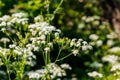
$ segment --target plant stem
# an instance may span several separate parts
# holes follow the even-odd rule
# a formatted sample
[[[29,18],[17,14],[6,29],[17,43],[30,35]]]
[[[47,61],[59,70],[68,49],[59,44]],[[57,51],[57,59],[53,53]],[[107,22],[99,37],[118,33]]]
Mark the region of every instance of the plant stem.
[[[59,57],[62,50],[62,48],[60,48],[59,52],[55,61],[56,64],[57,60]]]
[[[54,10],[53,14],[55,15],[60,6],[62,5],[63,1],[64,0],[61,0],[59,4],[55,10]]]
[[[64,59],[72,55],[72,53],[69,54],[57,60],[56,61],[56,62]]]

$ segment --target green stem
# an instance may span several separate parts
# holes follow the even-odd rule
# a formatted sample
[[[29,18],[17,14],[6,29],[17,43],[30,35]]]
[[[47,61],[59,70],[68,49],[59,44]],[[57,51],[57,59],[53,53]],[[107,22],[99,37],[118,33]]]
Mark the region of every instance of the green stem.
[[[5,58],[4,62],[6,67],[9,80],[11,80],[10,75],[9,67],[8,60]]]
[[[43,54],[45,54],[42,48],[42,45],[40,45],[40,49],[42,53],[43,59],[45,63],[46,66],[45,58],[45,55]]]
[[[54,10],[53,14],[55,15],[60,6],[62,5],[63,1],[64,0],[61,0],[59,4],[55,10]]]
[[[45,52],[45,64],[46,66],[49,62],[50,64],[50,52]],[[47,43],[51,42],[50,41],[50,34],[48,34],[47,37]]]
[[[7,72],[9,80],[11,80],[10,75],[9,68],[6,64]]]
[[[47,12],[49,15],[49,7],[50,3],[49,3],[47,8]],[[50,0],[46,0],[48,3],[49,1]]]
[[[50,52],[46,54],[48,54],[48,63],[50,63]]]
[[[45,54],[45,65],[47,65],[47,64],[48,58],[47,60],[48,57],[46,52]]]
[[[59,52],[56,59],[54,63],[56,63],[58,58],[59,58],[60,54],[62,50],[62,48],[60,48]]]
[[[56,62],[64,59],[72,55],[72,53],[69,54],[57,60],[56,61]]]

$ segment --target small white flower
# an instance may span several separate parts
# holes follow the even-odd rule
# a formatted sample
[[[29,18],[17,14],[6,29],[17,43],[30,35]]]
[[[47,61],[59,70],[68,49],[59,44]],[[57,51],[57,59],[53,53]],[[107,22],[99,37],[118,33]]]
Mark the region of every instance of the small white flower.
[[[60,33],[56,32],[54,33],[55,37],[58,37],[60,35],[58,34]]]
[[[4,21],[8,21],[10,17],[9,15],[4,15],[0,20]]]
[[[102,58],[103,61],[108,62],[113,64],[117,63],[117,62],[119,58],[118,56],[114,55],[107,55]]]
[[[79,55],[79,50],[75,49],[73,51],[72,49],[72,53],[75,57],[78,53]]]
[[[3,21],[4,22],[1,22],[0,26],[6,26],[7,24],[7,23]]]
[[[102,77],[104,76],[102,74],[95,71],[91,72],[90,73],[89,71],[88,76],[96,78],[95,77],[103,78]]]
[[[13,16],[11,17],[20,18],[21,18],[25,16],[25,13],[15,13],[11,15]]]
[[[98,40],[97,42],[96,40],[96,45],[99,46],[100,46],[104,43],[103,42],[102,40]]]
[[[17,46],[15,44],[11,44],[10,43],[9,48],[15,48]]]
[[[108,40],[109,39],[113,39],[118,38],[117,34],[114,32],[113,32],[107,35]]]
[[[87,45],[87,42],[85,41],[81,42],[84,44],[82,45]]]
[[[51,48],[47,47],[45,48],[44,49],[44,50],[46,53],[50,51],[50,49]]]
[[[114,41],[112,40],[108,40],[107,43],[108,46],[113,46],[114,45]]]
[[[78,23],[78,29],[82,29],[86,26],[85,25],[84,23],[80,23],[79,25]]]
[[[6,31],[6,28],[1,28],[1,31],[4,32]]]
[[[94,34],[92,34],[88,37],[92,40],[97,40],[99,38],[98,35]]]
[[[104,65],[98,62],[93,62],[90,66],[92,67],[99,68],[103,66]]]
[[[5,55],[9,53],[10,53],[10,49],[2,48],[0,46],[0,54]]]
[[[71,69],[69,70],[73,69],[69,66],[71,65],[66,64],[61,64],[61,66],[60,64],[61,68],[66,69]]]
[[[89,48],[88,47],[87,45],[83,45],[82,48],[83,51],[85,51]]]
[[[120,47],[114,47],[110,49],[109,50],[110,53],[115,53],[120,52]]]
[[[4,38],[6,37],[2,38],[1,37],[0,41],[4,43],[9,42],[10,42],[9,38]]]
[[[119,64],[114,64],[111,69],[111,71],[113,71],[120,70],[120,64],[118,63]]]
[[[27,74],[30,80],[31,79],[39,79],[40,77],[39,73],[31,71],[32,72],[28,72]]]

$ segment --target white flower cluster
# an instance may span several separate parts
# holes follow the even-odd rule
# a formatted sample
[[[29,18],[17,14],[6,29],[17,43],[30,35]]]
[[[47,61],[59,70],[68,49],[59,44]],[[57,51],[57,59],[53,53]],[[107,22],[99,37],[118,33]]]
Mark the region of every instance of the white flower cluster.
[[[103,67],[103,64],[95,61],[96,62],[94,62],[91,64],[89,65],[94,68],[98,68]]]
[[[117,33],[113,32],[112,32],[106,36],[108,37],[106,38],[110,39],[114,39],[118,38],[118,37]]]
[[[111,69],[111,71],[115,71],[120,70],[120,63],[116,64],[114,64]]]
[[[75,49],[72,49],[72,52],[75,57],[78,53],[79,55],[80,48],[82,51],[91,50],[92,48],[92,46],[87,43],[88,42],[81,40],[83,39],[78,39],[78,40],[74,38],[75,39],[72,39],[70,43],[70,47],[73,47]]]
[[[107,40],[107,45],[111,47],[112,46],[114,45],[114,41],[112,40]]]
[[[116,53],[120,52],[120,47],[113,47],[107,51],[111,52],[109,53]]]
[[[115,73],[113,75],[115,76],[120,75],[120,61],[119,63],[120,57],[119,56],[113,55],[107,55],[103,57],[102,60],[106,62],[108,62],[112,64],[111,67],[110,71]]]
[[[89,37],[90,40],[93,40],[89,43],[93,46],[95,46],[95,45],[99,47],[102,46],[103,42],[102,40],[99,40],[99,36],[96,34],[91,34]]]
[[[80,50],[85,51],[93,48],[92,47],[92,46],[87,43],[88,42],[81,40],[83,39],[71,39],[73,40],[66,38],[60,38],[60,36],[61,30],[57,29],[54,26],[50,25],[46,22],[36,22],[33,24],[28,24],[28,18],[26,18],[26,14],[22,13],[16,13],[11,16],[6,15],[0,18],[0,30],[6,34],[8,33],[8,34],[11,38],[11,34],[13,36],[15,33],[15,37],[9,39],[9,38],[2,37],[0,40],[0,42],[5,43],[7,43],[8,42],[12,44],[8,44],[4,47],[6,48],[0,47],[0,55],[5,56],[7,55],[7,58],[10,54],[10,59],[14,56],[16,60],[19,58],[21,61],[24,57],[25,61],[25,65],[34,66],[36,62],[33,60],[37,58],[36,57],[34,54],[36,51],[41,53],[42,52],[44,57],[44,53],[46,53],[50,52],[52,48],[56,45],[54,42],[56,38],[58,38],[57,40],[60,44],[57,45],[63,45],[59,47],[61,47],[65,49],[67,48],[68,49],[68,47],[74,56],[77,56],[75,55],[79,54]],[[46,80],[50,77],[50,79],[55,79],[53,78],[59,77],[66,76],[66,74],[65,70],[67,69],[71,70],[72,68],[67,64],[63,64],[59,66],[57,64],[53,63],[49,63],[49,64],[45,66],[45,68],[38,70],[28,72],[27,74],[30,80],[31,79],[40,79],[44,77],[45,79]],[[41,19],[38,17],[36,17],[35,20],[38,21]],[[24,33],[24,28],[28,30],[25,32]],[[99,41],[98,43],[100,44],[101,42]],[[46,75],[49,75],[47,78]],[[11,61],[12,62],[14,63],[14,61]],[[11,63],[10,67],[12,65]],[[22,32],[23,29],[23,34]],[[67,47],[66,46],[67,43]],[[17,61],[15,61],[16,63]],[[60,39],[62,40],[59,40]],[[21,41],[18,41],[19,40]]]
[[[5,43],[10,42],[10,39],[5,37],[3,37],[0,39],[0,43],[1,42]]]
[[[98,16],[90,16],[86,17],[88,16],[84,16],[83,15],[82,20],[88,23],[89,22],[96,21],[94,20],[99,20],[101,18]],[[99,24],[98,21],[97,23]]]
[[[8,48],[4,48],[0,47],[0,55],[2,56],[4,56],[9,55],[13,53],[15,55],[21,56],[25,58],[26,58],[26,64],[32,66],[36,65],[34,64],[36,63],[32,60],[35,59],[36,59],[36,57],[33,53],[33,52],[25,48],[21,48],[20,46],[17,46],[13,44],[10,44],[9,47],[11,48],[6,49]],[[1,55],[1,54],[2,54],[3,55]]]
[[[118,56],[114,55],[107,55],[105,56],[101,59],[105,62],[108,62],[112,64],[116,64],[118,62],[119,58]]]
[[[71,66],[65,63],[63,64],[61,64],[60,67],[64,69],[68,69],[71,70],[73,68],[69,67]]]
[[[9,53],[10,51],[10,49],[0,47],[0,55],[4,56],[11,53]]]
[[[27,73],[27,74],[30,80],[31,79],[39,79],[44,78],[44,80],[47,80],[49,78],[47,77],[45,76],[48,75],[49,75],[50,80],[51,79],[55,79],[53,78],[59,77],[66,76],[65,68],[66,69],[71,69],[71,67],[67,64],[62,64],[60,68],[57,64],[53,63],[51,63],[49,64],[43,69],[38,70],[34,71],[31,71]]]
[[[95,71],[92,72],[90,72],[89,71],[88,76],[95,78],[96,77],[102,78],[103,76],[104,75]]]
[[[44,51],[48,51],[48,48],[51,48],[53,45],[53,43],[51,42],[48,43],[46,42],[48,38],[48,36],[51,37],[49,36],[54,36],[55,37],[60,35],[61,31],[62,30],[57,29],[53,26],[52,26],[45,22],[37,22],[34,24],[32,24],[28,26],[28,27],[30,31],[30,35],[31,34],[29,41],[30,39],[31,43],[27,44],[26,47],[31,50],[38,51],[39,51],[40,47],[41,44],[43,48],[44,46]]]
[[[28,24],[28,18],[25,18],[25,15],[27,14],[23,13],[13,13],[15,14],[10,15],[12,16],[6,15],[2,17],[0,17],[0,28],[1,30],[0,31],[4,32],[7,31],[13,34],[17,33],[16,32],[15,28],[19,28],[19,29],[23,27],[24,25]],[[22,26],[21,27],[21,25],[22,25]]]
[[[113,32],[110,33],[106,35],[106,36],[108,40],[107,41],[107,45],[111,47],[115,44],[115,41],[114,40],[118,38],[118,37],[117,33]]]
[[[97,40],[99,38],[98,35],[94,34],[92,34],[88,37],[92,40]]]
[[[0,26],[9,26],[9,27],[14,25],[12,24],[16,24],[16,23],[20,24],[21,23],[23,25],[28,23],[28,18],[24,18],[26,14],[24,13],[14,13],[16,14],[12,14],[11,18],[9,15],[6,15],[0,18]]]
[[[30,30],[33,36],[37,35],[36,34],[40,35],[44,35],[51,34],[53,32],[55,32],[59,34],[60,32],[61,34],[61,30],[57,29],[53,26],[52,26],[45,22],[37,22],[34,24],[29,25]]]

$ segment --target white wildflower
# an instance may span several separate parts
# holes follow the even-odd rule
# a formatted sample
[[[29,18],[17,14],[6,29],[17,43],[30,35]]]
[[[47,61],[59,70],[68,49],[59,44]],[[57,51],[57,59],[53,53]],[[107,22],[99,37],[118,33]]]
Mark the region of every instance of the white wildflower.
[[[94,77],[97,77],[102,78],[103,76],[104,75],[95,71],[91,72],[90,73],[89,71],[88,76],[96,78]]]
[[[114,55],[107,55],[102,58],[103,61],[108,62],[113,64],[117,63],[117,62],[119,58],[118,56]]]
[[[43,49],[45,50],[44,51],[47,53],[51,50],[49,49],[51,48],[47,47]]]
[[[3,21],[3,22],[0,23],[0,26],[6,26],[7,24],[7,23]]]
[[[9,48],[15,48],[17,46],[15,44],[11,44],[10,43]]]
[[[2,48],[0,46],[0,54],[5,55],[10,53],[10,49]]]
[[[109,50],[110,53],[115,53],[120,52],[120,47],[114,47],[110,49]]]
[[[114,41],[112,40],[108,40],[107,43],[108,46],[113,46],[114,45]]]
[[[5,21],[5,22],[9,20],[10,16],[8,15],[4,15],[1,19],[0,17],[0,21]]]
[[[78,23],[78,29],[82,29],[86,26],[85,25],[84,23],[80,23],[79,25]]]
[[[83,45],[82,48],[83,51],[85,51],[89,48],[88,47],[87,45]]]
[[[83,45],[82,48],[83,51],[90,50],[92,49],[92,46],[88,45]]]
[[[40,77],[39,73],[32,71],[30,72],[27,73],[27,74],[30,80],[31,79],[39,79]]]
[[[58,31],[57,33],[56,31],[54,35],[56,36],[54,37],[56,37],[60,36],[59,35]]]
[[[118,63],[119,64],[114,64],[111,69],[111,71],[113,71],[120,70],[120,64]]]
[[[25,13],[15,13],[11,15],[13,16],[11,17],[20,18],[21,18],[25,16]]]
[[[103,67],[103,64],[102,64],[98,62],[92,62],[94,63],[90,64],[91,67],[98,68]]]
[[[6,28],[1,28],[1,31],[4,32],[6,31]]]
[[[108,40],[109,39],[113,39],[118,38],[117,34],[115,32],[111,32],[111,33],[107,35]]]
[[[82,45],[86,45],[89,44],[85,41],[81,42],[84,44]]]
[[[79,50],[75,49],[73,51],[72,49],[72,53],[75,57],[78,53],[79,55]]]
[[[57,32],[60,33],[61,33],[61,30],[60,29],[56,29]]]
[[[102,45],[103,43],[103,41],[102,40],[98,40],[97,42],[96,40],[96,44],[98,47]]]
[[[0,41],[4,43],[9,42],[10,42],[9,38],[6,38],[4,37],[0,39]]]
[[[97,40],[99,38],[98,35],[94,34],[92,34],[88,37],[92,40]]]
[[[60,68],[67,69],[71,70],[72,68],[71,69],[70,65],[66,64],[61,64],[60,66],[62,67]]]

